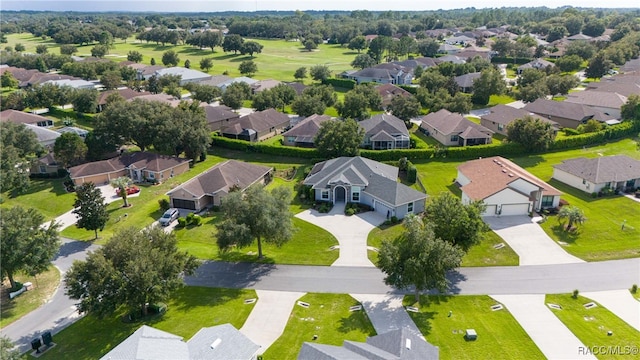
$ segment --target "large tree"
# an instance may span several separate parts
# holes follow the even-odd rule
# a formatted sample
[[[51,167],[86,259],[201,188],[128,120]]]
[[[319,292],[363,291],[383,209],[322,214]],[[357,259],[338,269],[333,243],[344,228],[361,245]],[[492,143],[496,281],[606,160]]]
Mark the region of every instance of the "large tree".
[[[4,335],[0,337],[0,359],[7,360],[17,360],[21,359],[21,354],[18,349],[14,349],[14,345],[12,341]]]
[[[169,50],[162,54],[162,63],[166,66],[177,66],[180,61],[179,55],[173,50]]]
[[[137,63],[141,62],[143,60],[143,56],[140,52],[133,50],[131,51],[129,51],[127,55],[127,60],[130,61]]]
[[[326,105],[321,101],[320,97],[304,94],[295,98],[292,103],[291,106],[292,111],[297,114],[304,117],[310,116],[314,114],[323,114],[326,109]]]
[[[98,230],[102,231],[104,228],[109,218],[109,214],[107,210],[107,205],[100,189],[97,188],[93,182],[87,182],[76,188],[76,199],[74,203],[74,208],[73,213],[78,216],[78,220],[75,226],[88,230],[94,230],[96,240],[98,237]]]
[[[392,98],[391,103],[389,107],[393,115],[403,120],[408,129],[411,127],[410,119],[415,117],[419,115],[421,109],[420,104],[417,100],[413,95],[409,96],[401,96],[397,95]]]
[[[346,119],[356,119],[360,120],[369,117],[368,107],[368,103],[367,99],[364,94],[350,90],[345,95],[343,101],[337,104],[338,114],[342,117]]]
[[[254,54],[258,54],[262,52],[264,46],[255,41],[248,41],[244,42],[240,50],[241,54],[249,54],[252,59]]]
[[[260,185],[254,185],[244,192],[238,191],[231,192],[224,200],[222,207],[224,221],[217,226],[216,242],[221,251],[227,251],[234,246],[242,248],[250,245],[256,240],[258,247],[258,258],[263,258],[262,241],[280,246],[291,239],[293,233],[292,216],[289,207],[291,192],[287,187],[278,187],[269,192]]]
[[[235,55],[236,54],[242,50],[242,46],[244,42],[244,40],[240,35],[236,34],[230,34],[226,36],[225,36],[223,41],[222,46],[224,52],[228,52],[233,51]]]
[[[1,86],[4,87],[13,88],[17,88],[19,84],[18,80],[16,79],[10,71],[4,71],[0,77]]]
[[[58,231],[59,225],[52,221],[47,225],[43,225],[45,218],[40,212],[33,208],[25,209],[19,206],[3,210],[0,219],[0,227],[2,236],[0,236],[0,273],[8,278],[12,288],[16,286],[14,277],[20,270],[30,275],[37,275],[46,270],[54,256],[59,251],[59,245]]]
[[[77,165],[83,162],[87,153],[88,148],[81,137],[75,133],[68,132],[63,134],[56,139],[54,146],[54,153],[57,160],[61,161],[64,167],[67,168],[71,166]]]
[[[211,58],[202,58],[200,61],[200,68],[206,72],[208,72],[213,66],[213,59]]]
[[[479,242],[482,238],[484,233],[488,228],[481,215],[484,210],[482,203],[475,202],[465,205],[461,200],[450,193],[450,191],[431,198],[427,203],[425,210],[425,218],[432,226],[436,237],[458,246],[466,252],[470,247]]]
[[[22,124],[17,124],[6,121],[7,122],[0,122],[0,189],[2,192],[14,190],[21,192],[25,191],[29,185],[29,169],[31,160],[43,149],[38,142],[35,133]]]
[[[319,81],[321,82],[325,80],[331,76],[331,72],[327,65],[315,65],[310,68],[310,74],[313,80]]]
[[[127,228],[116,233],[102,248],[89,253],[85,261],[76,261],[65,275],[66,291],[70,297],[80,301],[77,305],[79,312],[93,314],[100,317],[112,314],[123,305],[130,311],[139,311],[146,316],[149,305],[168,299],[171,293],[183,285],[183,275],[193,273],[197,266],[197,260],[186,253],[178,251],[175,235],[171,233],[166,233],[159,227],[140,229]]]
[[[241,74],[244,75],[251,76],[257,72],[258,68],[256,64],[251,60],[242,61],[238,68]]]
[[[507,126],[507,140],[521,144],[524,148],[531,152],[538,152],[546,150],[553,143],[555,136],[555,132],[550,123],[528,115],[520,119],[516,119]]]
[[[570,72],[579,70],[582,65],[583,59],[578,55],[565,55],[557,59],[554,65],[559,68],[563,72]]]
[[[448,288],[447,272],[459,266],[464,252],[458,247],[436,237],[428,222],[424,223],[420,217],[410,214],[405,219],[403,225],[405,229],[402,235],[392,241],[383,241],[378,257],[378,266],[385,274],[385,283],[401,289],[413,287],[416,301],[419,301],[419,296],[422,291],[434,289],[444,292]]]
[[[377,64],[373,58],[372,58],[367,54],[358,54],[351,63],[351,66],[358,69],[363,69],[371,67]]]
[[[122,77],[120,71],[115,70],[113,71],[108,71],[102,74],[100,78],[100,82],[106,90],[115,89],[122,85]]]
[[[355,50],[360,54],[361,51],[366,49],[367,47],[367,42],[365,37],[361,35],[360,35],[353,38],[349,41],[348,48],[351,50]]]
[[[473,81],[473,93],[471,101],[475,104],[484,105],[488,104],[491,95],[498,95],[503,93],[506,89],[506,84],[500,72],[493,68],[489,68],[482,71],[480,77]]]
[[[319,153],[326,158],[331,158],[343,156],[355,156],[359,154],[359,148],[364,139],[364,129],[354,120],[348,119],[344,120],[326,121],[322,123],[314,140],[314,143]]]
[[[225,91],[222,95],[222,103],[227,106],[233,109],[239,109],[242,105],[243,101],[251,98],[251,89],[249,85],[243,82],[235,82],[226,87]]]
[[[636,94],[631,94],[628,98],[627,102],[621,107],[621,115],[624,120],[630,120],[634,119],[636,120],[640,120],[640,95]]]
[[[605,75],[612,67],[611,61],[606,58],[606,54],[602,51],[601,51],[592,58],[589,61],[587,69],[585,71],[585,76],[588,78],[600,78]]]

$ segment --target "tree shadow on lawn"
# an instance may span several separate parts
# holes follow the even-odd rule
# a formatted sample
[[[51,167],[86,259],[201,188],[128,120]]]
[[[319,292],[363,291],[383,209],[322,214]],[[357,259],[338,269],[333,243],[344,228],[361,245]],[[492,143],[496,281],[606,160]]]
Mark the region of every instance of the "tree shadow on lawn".
[[[155,51],[165,51],[173,49],[175,47],[171,44],[170,44],[163,46],[161,44],[147,43],[137,43],[136,45],[144,49],[149,49]],[[162,55],[163,54],[159,54],[161,59]]]
[[[377,334],[373,326],[365,326],[367,322],[371,322],[363,309],[359,311],[351,311],[348,317],[344,317],[340,319],[339,324],[338,331],[345,334],[354,331],[362,331],[368,328],[372,329],[365,335],[369,336],[373,336]],[[360,305],[356,300],[351,306]]]
[[[194,48],[186,48],[179,51],[178,52],[179,54],[196,55],[214,55],[215,53],[209,48],[201,48],[203,49],[192,47]]]
[[[188,309],[192,310],[196,307],[212,307],[224,304],[243,295],[243,290],[241,289],[220,288],[213,290],[211,288],[201,287],[183,287],[174,293],[170,300],[172,308],[167,311],[176,310],[184,311]],[[157,322],[163,319],[159,317],[152,320],[151,322]]]
[[[524,157],[520,157],[512,159],[514,163],[524,168],[537,166],[538,165],[546,161],[542,156],[538,155],[531,155]]]
[[[190,286],[200,286],[224,288],[240,289],[254,286],[262,277],[269,275],[270,272],[276,268],[274,264],[261,264],[241,262],[235,263],[216,261],[205,261],[199,267],[194,275],[185,277],[186,284]]]
[[[566,231],[566,225],[564,222],[560,222],[550,228],[556,236],[557,236],[558,240],[564,242],[568,244],[575,244],[576,240],[578,240],[580,233],[579,228],[571,231]],[[551,221],[548,218],[547,221]]]
[[[15,198],[21,196],[28,195],[32,195],[46,190],[59,196],[67,194],[66,190],[62,183],[64,179],[30,179],[30,183],[28,188],[25,192],[21,193],[16,190],[11,191],[9,194],[9,198]]]
[[[248,55],[240,55],[237,57],[231,58],[227,61],[232,62],[240,62],[248,60],[254,60],[255,58]]]

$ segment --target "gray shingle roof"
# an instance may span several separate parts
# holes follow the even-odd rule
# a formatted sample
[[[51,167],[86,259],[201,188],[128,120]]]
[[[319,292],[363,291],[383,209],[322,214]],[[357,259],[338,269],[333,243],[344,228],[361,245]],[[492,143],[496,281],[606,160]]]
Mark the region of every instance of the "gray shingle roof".
[[[470,73],[458,76],[457,75],[454,79],[456,83],[459,87],[465,88],[469,88],[473,87],[473,82],[481,76],[481,72],[473,72],[475,73]]]
[[[443,109],[435,113],[431,113],[423,117],[421,125],[422,128],[427,128],[422,125],[429,125],[441,133],[446,135],[453,134],[459,134],[471,127],[484,135],[482,137],[493,135],[493,131],[471,121],[467,119],[458,113],[452,113],[445,109]]]
[[[505,105],[500,104],[493,107],[489,109],[491,113],[480,116],[482,119],[494,122],[505,125],[507,125],[512,122],[516,119],[520,119],[528,115],[535,119],[539,119],[548,122],[552,123],[553,125],[557,125],[557,123],[523,109],[520,109]]]
[[[286,137],[292,136],[301,137],[309,137],[314,138],[318,131],[322,123],[328,120],[331,120],[331,117],[327,115],[319,115],[315,114],[306,118],[298,123],[293,127],[282,135]]]
[[[597,184],[615,181],[625,181],[640,178],[640,161],[636,160],[624,155],[617,155],[615,156],[609,156],[590,159],[584,158],[578,158],[566,160],[559,164],[553,166],[553,167],[593,183]]]
[[[439,358],[439,351],[438,347],[432,345],[415,334],[407,328],[403,328],[371,337],[367,339],[367,344],[377,347],[397,356],[402,360],[430,360]]]
[[[577,121],[583,121],[584,119],[588,119],[594,116],[596,112],[592,108],[579,104],[562,101],[561,102],[544,99],[537,99],[537,100],[526,105],[523,109],[524,109],[542,116],[552,116],[569,119]]]
[[[102,357],[101,360],[189,360],[189,353],[187,344],[182,341],[182,337],[144,325]]]
[[[382,113],[365,120],[359,122],[360,126],[364,128],[365,132],[365,137],[371,137],[382,131],[386,132],[388,134],[394,135],[400,134],[409,137],[409,134],[404,121],[392,115]]]
[[[581,104],[589,106],[601,107],[619,109],[627,102],[627,97],[618,93],[614,92],[595,90],[589,90],[585,91],[581,91],[574,93],[568,94],[566,102]]]
[[[219,326],[203,328],[198,331],[187,343],[189,351],[190,359],[207,359],[216,360],[239,359],[252,359],[253,357],[260,348],[260,346],[254,343],[243,334],[230,324],[217,325]]]
[[[299,360],[370,360],[365,357],[359,355],[343,347],[338,346],[321,344],[316,343],[304,342],[297,358]]]
[[[69,169],[71,179],[119,171],[129,167],[134,167],[138,169],[146,169],[155,172],[167,170],[189,161],[188,159],[146,152],[135,152],[130,154],[126,154],[118,157],[106,160],[91,162],[73,167]]]
[[[242,129],[251,129],[257,132],[269,131],[272,128],[282,128],[287,126],[290,122],[290,118],[285,114],[281,113],[274,109],[268,109],[263,111],[257,112],[241,117],[237,122]],[[236,134],[233,132],[228,132],[226,128],[223,128],[222,133],[229,133]],[[236,131],[238,129],[231,129],[232,131]]]
[[[30,124],[25,124],[26,128],[34,132],[36,136],[39,143],[45,143],[49,142],[54,141],[62,135],[58,132],[42,127]]]

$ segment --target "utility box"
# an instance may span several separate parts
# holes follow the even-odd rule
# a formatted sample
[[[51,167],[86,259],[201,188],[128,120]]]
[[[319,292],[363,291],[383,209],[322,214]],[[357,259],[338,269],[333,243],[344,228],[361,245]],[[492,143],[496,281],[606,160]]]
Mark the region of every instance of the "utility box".
[[[48,331],[42,334],[42,340],[45,346],[46,345],[47,347],[51,346],[52,342],[52,335],[50,331]]]
[[[35,349],[38,354],[41,351],[39,350],[42,344],[40,338],[36,338],[31,341],[31,346],[34,351]]]

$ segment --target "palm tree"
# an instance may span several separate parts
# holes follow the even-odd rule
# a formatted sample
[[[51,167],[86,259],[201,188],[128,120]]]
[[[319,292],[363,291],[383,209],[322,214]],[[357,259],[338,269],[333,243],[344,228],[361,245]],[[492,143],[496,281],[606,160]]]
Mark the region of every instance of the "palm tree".
[[[131,181],[131,179],[125,176],[121,176],[123,177],[118,177],[118,178],[111,181],[111,183],[112,187],[117,188],[119,193],[118,195],[122,197],[124,203],[123,207],[127,207],[129,206],[127,198],[127,188],[129,185]]]
[[[567,231],[571,230],[574,224],[579,225],[577,224],[582,224],[587,220],[583,212],[580,208],[573,206],[563,206],[560,210],[558,214],[558,219],[568,219],[568,224],[566,228]]]

